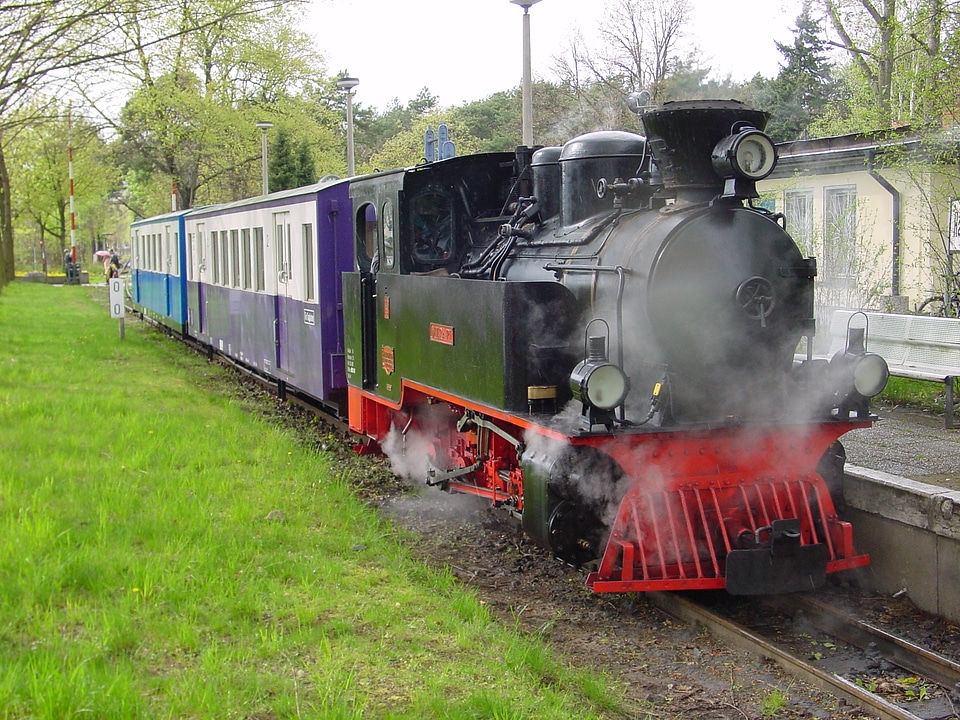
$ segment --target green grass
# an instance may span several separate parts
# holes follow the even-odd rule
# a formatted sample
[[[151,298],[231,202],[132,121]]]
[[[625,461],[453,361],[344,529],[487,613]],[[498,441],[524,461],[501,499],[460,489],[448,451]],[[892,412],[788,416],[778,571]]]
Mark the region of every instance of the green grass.
[[[288,431],[264,418],[251,403],[228,391],[226,372],[129,317],[123,341],[106,309],[106,289],[14,283],[0,291],[0,692],[0,718],[503,718],[592,718],[619,714],[617,691],[608,679],[567,667],[541,641],[497,624],[482,604],[445,574],[416,564],[402,548],[393,529],[354,497],[332,460],[298,445]]]
[[[876,399],[880,401],[892,405],[902,405],[922,409],[941,414],[945,412],[945,388],[942,382],[916,380],[905,378],[891,377],[882,393]],[[953,396],[957,397],[958,393],[955,387]]]

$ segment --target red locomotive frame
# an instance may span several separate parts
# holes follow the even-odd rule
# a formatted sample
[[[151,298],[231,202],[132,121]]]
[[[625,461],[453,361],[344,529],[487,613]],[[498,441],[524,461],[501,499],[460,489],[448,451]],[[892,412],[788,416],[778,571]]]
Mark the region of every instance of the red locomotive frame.
[[[767,545],[778,521],[799,520],[798,532],[792,533],[782,552],[825,554],[827,574],[868,565],[870,556],[855,552],[851,525],[839,519],[828,488],[816,466],[832,443],[849,430],[872,425],[868,420],[828,421],[770,427],[732,427],[679,432],[675,430],[616,434],[567,435],[522,417],[487,407],[405,380],[399,405],[357,388],[349,388],[350,429],[382,442],[392,428],[416,428],[436,437],[434,464],[469,471],[445,482],[447,489],[484,497],[494,505],[524,511],[524,479],[515,444],[529,431],[566,444],[592,447],[615,460],[629,479],[598,566],[585,581],[594,592],[627,592],[729,589],[727,575],[751,551],[737,550],[752,535],[758,546]],[[460,431],[448,426],[424,427],[412,409],[422,404],[447,403],[454,418],[473,413],[500,429],[487,435],[485,450],[480,450],[476,431]],[[781,556],[770,570],[774,586],[797,570]],[[766,551],[744,560],[756,576],[756,561],[765,562]],[[752,593],[751,587],[738,586],[739,593]],[[812,577],[809,588],[821,585]],[[755,592],[769,592],[761,584]]]

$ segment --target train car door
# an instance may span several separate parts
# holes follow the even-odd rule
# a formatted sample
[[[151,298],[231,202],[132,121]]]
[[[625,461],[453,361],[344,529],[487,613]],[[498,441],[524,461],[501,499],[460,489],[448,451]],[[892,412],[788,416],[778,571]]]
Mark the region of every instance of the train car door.
[[[357,265],[360,269],[360,304],[361,318],[362,380],[364,388],[375,389],[377,381],[377,368],[376,357],[377,341],[376,318],[376,275],[379,270],[380,258],[380,238],[378,212],[375,203],[366,203],[358,209],[356,217]]]
[[[275,367],[277,371],[286,370],[287,361],[286,354],[288,328],[286,318],[289,305],[293,296],[293,286],[291,272],[292,247],[290,212],[273,213],[274,238],[277,274],[277,292],[275,296],[275,323],[276,333],[275,337],[276,347]]]
[[[206,296],[206,286],[209,281],[209,276],[207,272],[207,259],[210,255],[210,246],[212,233],[206,233],[204,223],[197,223],[197,235],[200,254],[198,268],[198,291],[197,322],[199,330],[199,335],[209,335],[207,319]]]
[[[170,225],[165,225],[163,236],[162,249],[164,260],[163,268],[164,276],[163,288],[164,298],[163,297],[164,316],[168,318],[172,318],[172,286],[173,280],[172,275],[172,259],[171,230]]]

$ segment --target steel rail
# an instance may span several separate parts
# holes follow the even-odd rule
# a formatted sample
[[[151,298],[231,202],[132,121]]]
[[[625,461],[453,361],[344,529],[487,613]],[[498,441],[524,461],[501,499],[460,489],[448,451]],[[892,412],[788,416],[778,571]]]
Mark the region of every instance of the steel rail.
[[[953,691],[960,683],[960,664],[874,626],[844,613],[815,597],[793,596],[780,596],[765,599],[764,603],[784,613],[795,614],[798,610],[803,612],[805,617],[820,629],[850,644],[865,650],[873,646],[883,654],[884,658],[904,669],[935,682],[948,691]]]
[[[805,661],[790,654],[748,629],[721,616],[677,594],[656,592],[647,594],[652,603],[666,613],[686,623],[703,626],[718,640],[733,647],[765,657],[775,662],[788,673],[801,679],[819,689],[830,693],[874,715],[881,720],[921,720],[923,719],[841,677],[826,672]]]

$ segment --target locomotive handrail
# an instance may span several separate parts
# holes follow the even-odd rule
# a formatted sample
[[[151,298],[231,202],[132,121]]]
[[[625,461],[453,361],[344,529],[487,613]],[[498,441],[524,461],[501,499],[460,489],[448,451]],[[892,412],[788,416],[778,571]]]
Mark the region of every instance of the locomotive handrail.
[[[622,303],[627,269],[621,265],[611,266],[566,265],[558,263],[549,263],[544,266],[544,269],[558,274],[562,272],[614,272],[618,274],[618,286],[616,308],[616,326],[618,357],[618,365],[622,368],[624,364],[623,347],[623,326]],[[625,420],[621,416],[619,420]]]

